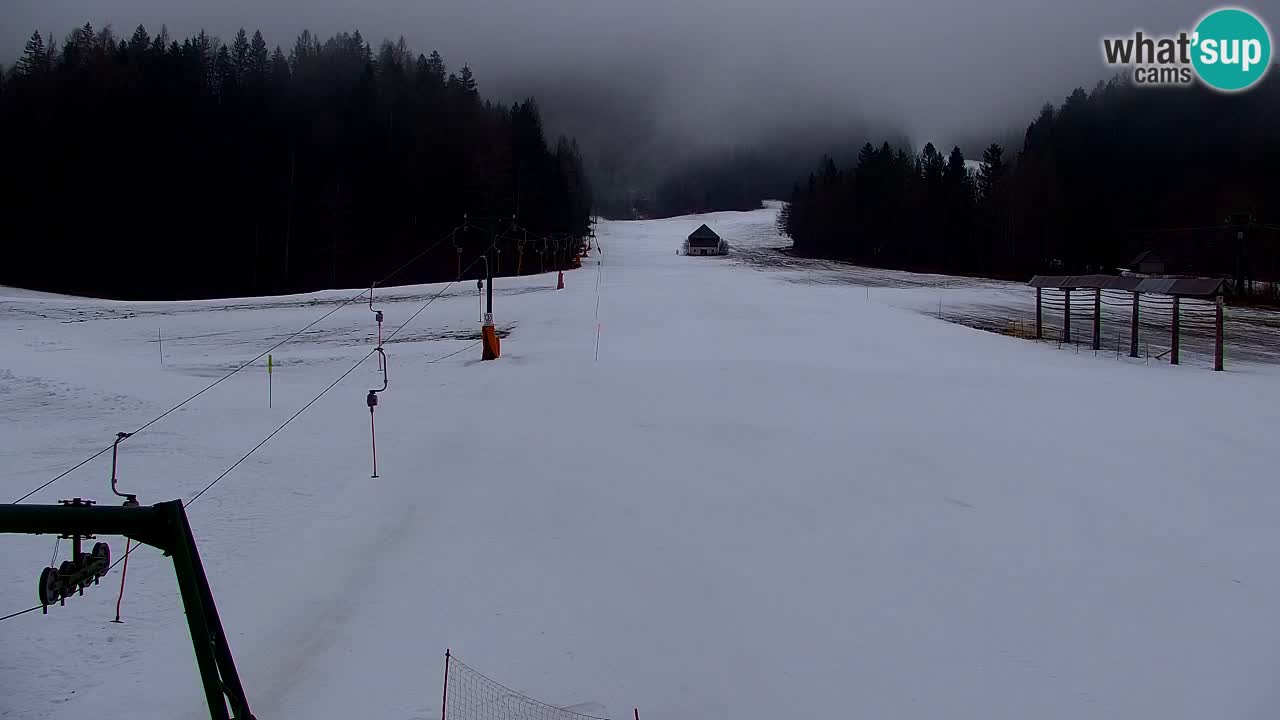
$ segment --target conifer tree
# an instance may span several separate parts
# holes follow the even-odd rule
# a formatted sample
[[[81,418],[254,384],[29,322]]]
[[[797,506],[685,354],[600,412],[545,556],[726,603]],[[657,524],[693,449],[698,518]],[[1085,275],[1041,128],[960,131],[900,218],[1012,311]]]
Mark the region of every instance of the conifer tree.
[[[50,64],[50,59],[43,39],[39,32],[35,31],[25,45],[23,54],[15,66],[16,73],[20,76],[31,76],[40,75],[48,71]]]
[[[262,85],[266,80],[270,67],[269,51],[260,30],[256,30],[250,44],[249,53],[248,74],[251,81],[256,85]]]
[[[235,84],[242,84],[249,75],[250,67],[250,45],[246,31],[242,26],[238,32],[232,44],[230,52],[230,58],[232,69],[232,79]]]

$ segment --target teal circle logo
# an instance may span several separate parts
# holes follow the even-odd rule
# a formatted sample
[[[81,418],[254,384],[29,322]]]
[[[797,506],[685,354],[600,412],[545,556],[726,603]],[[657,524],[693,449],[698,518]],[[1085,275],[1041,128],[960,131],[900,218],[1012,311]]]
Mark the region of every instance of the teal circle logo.
[[[1232,92],[1249,88],[1260,80],[1271,64],[1271,40],[1267,27],[1249,11],[1233,8],[1225,8],[1211,12],[1200,21],[1195,30],[1192,63],[1203,82],[1218,90]]]

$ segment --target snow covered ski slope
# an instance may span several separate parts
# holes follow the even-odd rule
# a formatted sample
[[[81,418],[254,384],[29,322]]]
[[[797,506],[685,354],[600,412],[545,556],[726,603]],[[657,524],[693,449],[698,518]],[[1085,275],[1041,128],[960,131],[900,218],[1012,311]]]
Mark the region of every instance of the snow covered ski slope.
[[[481,364],[475,282],[454,285],[388,343],[390,385],[378,408],[379,475],[371,480],[366,391],[382,383],[371,358],[187,509],[251,704],[258,718],[438,719],[444,648],[506,685],[551,703],[599,715],[682,720],[826,717],[1016,719],[1273,717],[1280,704],[1273,682],[1280,651],[1280,491],[1275,482],[1278,377],[1261,366],[1214,374],[1201,368],[1131,365],[965,328],[871,299],[861,286],[804,283],[733,259],[676,256],[682,238],[704,221],[732,243],[770,236],[771,211],[600,225],[604,255],[593,254],[558,293],[553,275],[498,280],[495,306],[504,357]],[[0,291],[0,500],[17,498],[321,315],[350,293],[187,303],[119,303]],[[121,625],[112,624],[119,573],[62,606],[0,622],[0,718],[196,718],[207,716],[170,562],[147,548],[131,556]],[[367,306],[354,302],[276,351],[272,408],[267,407],[266,367],[248,368],[121,445],[120,485],[146,503],[192,497],[370,350],[376,327]],[[0,615],[31,606],[52,537],[0,537]],[[109,501],[109,453],[31,497],[28,503],[77,496]],[[392,288],[381,303],[392,332],[442,287]]]

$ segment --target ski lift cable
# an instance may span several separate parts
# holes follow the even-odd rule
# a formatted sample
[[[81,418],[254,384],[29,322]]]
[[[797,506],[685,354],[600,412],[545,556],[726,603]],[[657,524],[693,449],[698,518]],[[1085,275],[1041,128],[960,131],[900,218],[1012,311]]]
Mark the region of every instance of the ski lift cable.
[[[124,562],[131,553],[143,546],[139,544],[131,547],[120,557],[115,559],[107,568],[104,574]],[[4,616],[0,616],[1,621],[20,616],[33,611],[42,609],[45,605],[37,605],[30,608],[8,614]]]
[[[464,224],[455,227],[426,248],[375,283],[377,285],[385,286],[389,280],[405,270],[444,242],[452,240],[459,231],[465,229],[466,225]]]
[[[376,352],[376,350],[362,357],[359,362],[327,387],[317,396],[264,439],[188,501],[184,502],[184,508],[188,507],[259,449],[276,434],[329,391]],[[428,361],[427,365],[441,362],[471,349],[480,344],[481,341],[476,341],[461,349]],[[109,571],[124,562],[127,557],[142,546],[134,545],[107,567]],[[0,621],[13,618],[41,609],[41,605],[36,606],[0,617]]]
[[[443,356],[434,359],[427,362],[427,364],[434,364],[450,358],[467,351],[481,344],[484,340],[477,340],[458,350]]]
[[[458,277],[448,283],[438,292],[429,299],[403,323],[399,326],[385,338],[384,343],[388,343],[436,300],[442,296],[451,286],[459,282],[462,276],[468,272],[474,267],[486,256],[483,251],[468,265],[461,272]],[[492,243],[486,250],[486,251],[494,248],[497,243]]]
[[[183,504],[184,508],[190,506],[227,476],[283,429],[307,410],[354,371],[370,357],[379,351],[375,348],[362,357],[306,404],[265,437],[190,499]],[[447,284],[394,331],[387,339],[394,337],[454,284],[458,281],[458,277]],[[433,364],[457,355],[480,344],[479,340],[466,347],[427,362]],[[0,621],[8,620],[41,609],[41,604],[33,607],[0,617]],[[137,545],[128,550],[108,567],[108,571],[120,564],[134,551],[142,545]],[[477,264],[484,256],[483,252],[459,274],[459,278]],[[113,445],[98,453],[100,455]]]
[[[133,431],[130,435],[136,435],[181,408],[192,402],[210,390],[268,355],[331,316],[339,310],[366,295],[366,290],[343,301],[307,325],[292,333],[251,359],[242,364]],[[17,504],[46,488],[114,448],[114,444],[105,447],[10,503]],[[424,250],[377,282],[376,284],[383,284],[400,273],[440,244],[450,239],[466,225],[460,225],[441,237]]]
[[[295,419],[317,402],[368,359],[379,351],[379,348],[373,348],[307,403],[230,466],[189,500],[184,503],[184,507],[188,507],[257,451]],[[387,342],[407,326],[437,299],[443,295],[458,280],[456,279],[448,283],[429,299],[401,325],[386,338]],[[463,274],[480,261],[482,254],[463,270]]]
[[[33,611],[41,609],[42,606],[38,605],[31,608],[24,610],[12,613],[4,616],[0,616],[0,621],[8,620],[8,619],[20,616]]]
[[[326,394],[360,366],[365,361],[375,353],[376,349],[370,351],[357,362],[339,376],[316,396],[260,441],[189,500],[184,503],[184,507],[188,507],[200,498],[210,489],[227,476],[290,423],[317,402]]]
[[[354,300],[364,295],[363,290],[360,294],[343,302],[316,319],[232,370],[149,421],[129,434],[136,435],[181,408],[190,403],[228,379],[329,317]],[[93,455],[15,500],[11,504],[19,503],[45,488],[113,448],[114,444],[105,447]]]

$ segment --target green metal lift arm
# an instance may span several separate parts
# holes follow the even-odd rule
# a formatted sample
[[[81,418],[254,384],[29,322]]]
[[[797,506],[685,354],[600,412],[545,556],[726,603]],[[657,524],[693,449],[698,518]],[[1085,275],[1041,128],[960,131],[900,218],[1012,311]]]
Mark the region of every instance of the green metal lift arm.
[[[0,506],[0,533],[45,534],[117,535],[131,538],[138,542],[155,547],[168,554],[173,550],[174,533],[169,525],[173,505],[182,506],[177,500],[152,506],[119,507],[111,506],[78,506],[12,504]]]
[[[0,506],[0,533],[80,535],[120,535],[159,549],[172,558],[204,691],[212,720],[253,720],[217,611],[182,502],[176,500],[145,507],[34,505],[13,504]]]

